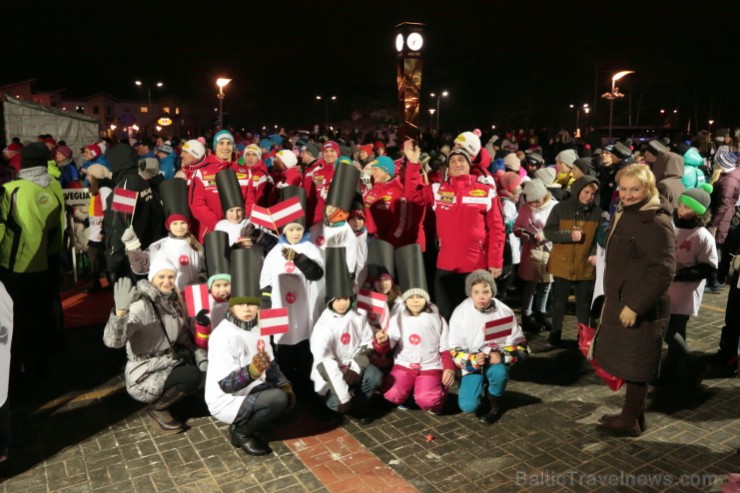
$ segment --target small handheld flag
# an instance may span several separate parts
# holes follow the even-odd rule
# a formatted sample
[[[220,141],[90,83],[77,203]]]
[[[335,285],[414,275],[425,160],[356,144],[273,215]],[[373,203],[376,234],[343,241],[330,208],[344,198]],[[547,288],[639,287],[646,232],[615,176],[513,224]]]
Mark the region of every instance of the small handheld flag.
[[[289,332],[289,321],[287,308],[277,308],[275,309],[265,309],[260,311],[259,320],[260,318],[260,335],[263,336],[275,335]]]
[[[185,301],[187,308],[187,313],[189,317],[195,317],[202,309],[211,310],[208,286],[207,284],[197,284],[195,285],[190,285],[185,287],[184,291],[185,297]]]

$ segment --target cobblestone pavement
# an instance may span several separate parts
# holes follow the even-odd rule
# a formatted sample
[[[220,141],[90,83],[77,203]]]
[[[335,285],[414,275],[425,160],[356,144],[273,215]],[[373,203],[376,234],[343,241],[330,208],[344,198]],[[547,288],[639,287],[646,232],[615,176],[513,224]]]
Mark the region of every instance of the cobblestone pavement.
[[[613,393],[585,365],[576,347],[546,351],[541,336],[532,339],[533,356],[513,368],[505,399],[506,412],[496,424],[487,427],[470,416],[451,411],[437,416],[418,411],[383,408],[376,420],[363,427],[351,419],[339,425],[318,418],[315,410],[306,408],[289,422],[275,427],[271,437],[274,454],[265,458],[249,458],[229,444],[226,426],[210,418],[204,405],[195,396],[176,405],[180,415],[187,417],[190,429],[179,435],[160,436],[149,427],[142,405],[132,400],[123,389],[121,376],[124,354],[102,346],[102,328],[69,330],[66,346],[53,361],[49,377],[13,397],[13,439],[10,461],[0,467],[0,492],[171,491],[191,492],[406,491],[436,492],[509,491],[719,491],[729,472],[740,472],[740,419],[740,383],[728,369],[714,368],[700,389],[691,391],[680,389],[650,394],[647,431],[639,438],[601,438],[593,429],[601,414],[619,409],[624,391]],[[726,293],[705,295],[701,316],[689,322],[689,345],[700,353],[712,353],[716,348],[726,301]],[[568,315],[565,338],[575,340],[574,316]],[[454,396],[448,408],[455,409]]]

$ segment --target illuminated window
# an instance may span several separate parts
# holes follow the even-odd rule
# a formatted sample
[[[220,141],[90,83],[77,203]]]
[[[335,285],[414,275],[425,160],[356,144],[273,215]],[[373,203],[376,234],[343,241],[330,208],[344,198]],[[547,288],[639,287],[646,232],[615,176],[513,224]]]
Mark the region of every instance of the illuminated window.
[[[170,113],[170,108],[168,107],[164,107],[163,110],[164,113]]]
[[[179,107],[176,107],[175,110],[175,114],[178,115],[180,114],[180,110]]]
[[[143,113],[148,113],[148,107],[144,106],[143,105],[140,109],[140,112]]]

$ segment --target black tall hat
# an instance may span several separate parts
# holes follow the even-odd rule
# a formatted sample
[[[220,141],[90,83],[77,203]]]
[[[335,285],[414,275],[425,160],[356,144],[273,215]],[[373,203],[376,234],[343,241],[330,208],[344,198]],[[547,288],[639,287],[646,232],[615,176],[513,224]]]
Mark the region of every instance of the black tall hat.
[[[370,244],[368,248],[367,266],[368,270],[368,280],[372,282],[382,275],[389,275],[395,279],[394,256],[394,248],[389,242],[375,238]]]
[[[291,223],[296,223],[301,224],[305,229],[306,225],[306,219],[305,214],[307,210],[307,199],[305,189],[299,186],[286,186],[288,187],[281,188],[279,192],[279,201],[281,202],[289,199],[293,197],[297,197],[304,212],[304,216],[298,219],[291,221]]]
[[[190,221],[190,212],[187,197],[187,184],[185,180],[179,179],[163,180],[159,186],[159,191],[163,206],[164,217],[167,219],[172,215],[181,216]]]
[[[327,195],[326,204],[334,206],[347,212],[350,212],[357,188],[360,172],[357,168],[350,164],[346,164],[336,163],[335,170]]]
[[[262,257],[257,248],[250,248],[248,249],[237,249],[232,251],[231,256],[231,296],[229,302],[230,307],[236,304],[242,304],[246,303],[260,305],[260,295],[259,282],[262,264]]]
[[[419,244],[410,244],[395,250],[395,262],[398,275],[398,283],[403,294],[401,298],[405,299],[412,295],[421,295],[429,302],[429,297],[425,269],[421,249]]]
[[[216,175],[216,184],[221,205],[224,215],[230,209],[236,207],[244,208],[245,200],[242,194],[238,179],[234,170],[230,168],[219,171]]]
[[[227,278],[224,276],[230,276],[230,251],[229,238],[227,233],[223,231],[212,231],[204,235],[204,245],[207,272],[209,277],[208,282],[209,288],[215,279],[214,276],[218,276],[222,279]]]
[[[326,247],[326,301],[336,298],[345,297],[350,297],[353,295],[351,279],[347,264],[345,247]]]

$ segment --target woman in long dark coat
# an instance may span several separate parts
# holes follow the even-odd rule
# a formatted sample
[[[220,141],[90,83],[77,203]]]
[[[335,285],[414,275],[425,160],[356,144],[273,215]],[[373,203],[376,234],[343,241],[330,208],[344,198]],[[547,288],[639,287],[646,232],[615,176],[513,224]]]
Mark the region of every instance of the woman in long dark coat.
[[[635,164],[622,169],[617,176],[620,202],[612,220],[606,247],[605,298],[600,326],[594,341],[594,359],[608,372],[625,380],[626,392],[624,406],[620,414],[603,416],[597,430],[605,434],[638,436],[645,427],[644,410],[648,382],[657,379],[663,340],[669,316],[668,290],[675,273],[675,242],[668,202],[658,194],[654,176],[647,166]]]

